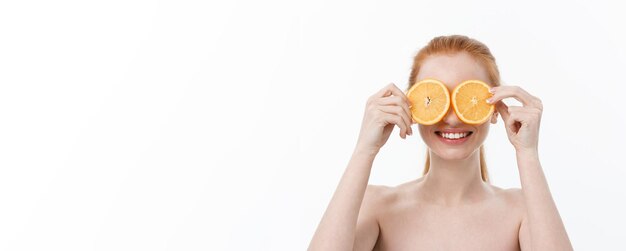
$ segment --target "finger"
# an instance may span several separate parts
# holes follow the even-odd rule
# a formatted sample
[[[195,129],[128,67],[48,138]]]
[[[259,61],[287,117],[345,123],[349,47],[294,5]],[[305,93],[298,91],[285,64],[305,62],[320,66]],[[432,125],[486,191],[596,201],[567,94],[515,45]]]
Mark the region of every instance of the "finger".
[[[410,115],[409,117],[408,114],[406,114],[405,110],[399,106],[391,105],[388,106],[378,106],[378,109],[384,112],[394,114],[402,117],[404,122],[408,125],[412,124],[411,123]]]
[[[390,83],[379,91],[373,96],[378,97],[387,97],[392,95],[404,97],[404,99],[406,99],[405,95],[400,91],[399,90],[395,84],[391,83]]]
[[[400,138],[401,136],[404,140],[406,137],[407,127],[401,117],[397,115],[389,113],[384,113],[383,118],[386,123],[390,124],[394,124],[398,126],[401,130],[400,131]]]
[[[391,93],[389,89],[389,85],[393,84],[392,83],[384,87],[377,92],[373,95],[371,96],[375,98],[376,98],[389,96]]]
[[[500,113],[502,117],[505,122],[508,121],[510,114],[508,109],[509,107],[501,101],[500,101],[495,104],[496,111],[497,109],[498,113]]]
[[[388,96],[390,97],[386,97],[380,98],[377,100],[380,105],[397,105],[407,109],[407,112],[410,111],[409,108],[409,103],[404,101],[401,97],[395,96]]]
[[[517,112],[512,112],[509,121],[507,121],[507,126],[511,132],[515,133],[517,134],[523,127],[527,127],[528,126],[528,122],[531,115],[531,114],[524,112],[519,111]]]
[[[533,106],[536,104],[535,100],[536,98],[531,95],[527,92],[521,88],[517,86],[500,86],[498,87],[494,87],[491,89],[493,93],[492,97],[488,99],[491,104],[495,103],[500,101],[506,98],[513,98],[521,102],[525,106]]]
[[[408,103],[403,101],[400,97],[394,96],[390,97],[379,98],[379,104],[382,105],[394,105],[401,106],[408,116],[410,117],[411,112],[410,111],[409,105]]]
[[[525,107],[517,106],[508,106],[508,110],[509,114],[516,112],[519,112],[525,110],[523,109],[527,109]]]
[[[409,104],[409,103],[408,99],[403,91],[398,88],[395,84],[391,83],[389,86],[390,90],[392,93],[392,95],[400,97],[405,103]]]
[[[518,127],[519,123],[518,118],[518,114],[516,113],[510,115],[509,120],[505,121],[505,124],[508,131],[513,133],[517,133],[519,129]]]
[[[538,121],[540,119],[541,115],[541,110],[542,109],[531,107],[509,106],[508,110],[510,114],[519,114],[518,118],[522,118],[525,120],[520,122],[530,123],[536,120]]]
[[[404,110],[404,109],[399,106],[394,105],[390,105],[388,106],[379,106],[379,110],[380,110],[386,113],[389,113],[397,115],[401,117],[407,128],[407,133],[412,136],[411,119],[408,115]]]
[[[514,119],[519,122],[523,123],[524,124],[533,124],[539,121],[541,112],[540,110],[534,108],[518,107],[511,107],[510,106],[509,111],[512,117],[515,115]]]
[[[531,107],[512,106],[509,106],[508,109],[509,113],[513,113],[515,112],[531,114],[539,113],[540,115],[541,111],[539,108]]]

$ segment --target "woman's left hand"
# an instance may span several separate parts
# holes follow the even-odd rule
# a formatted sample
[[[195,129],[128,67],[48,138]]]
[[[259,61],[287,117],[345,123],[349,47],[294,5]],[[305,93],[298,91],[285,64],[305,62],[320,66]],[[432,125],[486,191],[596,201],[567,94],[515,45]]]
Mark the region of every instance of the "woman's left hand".
[[[542,103],[540,99],[530,94],[518,86],[499,86],[491,89],[493,96],[487,101],[495,105],[496,109],[501,115],[504,121],[505,127],[507,132],[508,138],[518,153],[526,151],[537,152],[540,123],[543,107]],[[501,101],[503,98],[514,98],[522,103],[524,106],[508,106]]]

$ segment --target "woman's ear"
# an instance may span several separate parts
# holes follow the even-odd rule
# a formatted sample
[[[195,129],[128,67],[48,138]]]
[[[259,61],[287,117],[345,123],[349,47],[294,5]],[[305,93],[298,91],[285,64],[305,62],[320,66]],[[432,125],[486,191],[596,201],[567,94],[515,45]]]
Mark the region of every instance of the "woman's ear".
[[[497,122],[498,112],[496,111],[494,111],[493,115],[492,113],[491,122],[492,124],[496,124]]]

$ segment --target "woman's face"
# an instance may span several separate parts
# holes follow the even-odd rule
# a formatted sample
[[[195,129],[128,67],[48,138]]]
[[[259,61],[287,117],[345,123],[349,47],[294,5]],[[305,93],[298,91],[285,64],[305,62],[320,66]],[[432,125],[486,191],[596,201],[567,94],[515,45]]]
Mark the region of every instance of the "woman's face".
[[[455,114],[453,107],[450,107],[446,115],[439,123],[432,125],[419,125],[419,131],[422,138],[431,151],[443,159],[465,159],[478,150],[483,143],[489,131],[489,122],[478,125],[471,125],[463,123]],[[436,54],[425,59],[416,78],[416,82],[428,78],[433,78],[442,81],[448,88],[450,92],[459,84],[464,81],[473,79],[480,80],[486,83],[490,83],[488,73],[480,63],[472,58],[470,54],[462,52],[453,54]],[[488,121],[495,124],[497,114],[493,114]],[[460,136],[464,138],[454,139],[448,139]]]

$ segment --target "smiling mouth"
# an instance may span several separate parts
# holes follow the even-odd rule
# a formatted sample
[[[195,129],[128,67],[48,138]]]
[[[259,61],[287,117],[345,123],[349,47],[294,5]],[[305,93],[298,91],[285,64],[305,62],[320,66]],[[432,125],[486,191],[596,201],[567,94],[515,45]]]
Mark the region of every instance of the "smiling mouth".
[[[445,138],[443,139],[454,140],[463,139],[470,136],[473,132],[470,131],[464,132],[448,133],[439,131],[435,131],[435,135],[436,134],[440,137]]]

